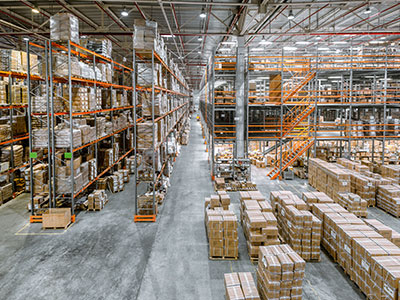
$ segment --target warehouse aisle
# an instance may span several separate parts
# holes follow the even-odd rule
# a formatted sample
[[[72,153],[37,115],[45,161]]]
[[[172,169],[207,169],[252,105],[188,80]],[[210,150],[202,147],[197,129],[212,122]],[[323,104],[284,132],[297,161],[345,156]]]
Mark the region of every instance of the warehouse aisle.
[[[240,251],[241,259],[237,261],[212,261],[208,259],[208,246],[204,224],[204,198],[213,193],[209,167],[204,143],[201,137],[201,126],[193,118],[191,122],[192,128],[188,145],[182,148],[182,152],[175,165],[171,181],[171,185],[162,211],[154,244],[137,299],[146,300],[161,299],[165,300],[186,299],[223,300],[225,293],[223,279],[223,274],[234,271],[255,271],[254,267],[249,261],[244,239],[240,240]],[[238,216],[239,209],[237,197],[233,206]]]

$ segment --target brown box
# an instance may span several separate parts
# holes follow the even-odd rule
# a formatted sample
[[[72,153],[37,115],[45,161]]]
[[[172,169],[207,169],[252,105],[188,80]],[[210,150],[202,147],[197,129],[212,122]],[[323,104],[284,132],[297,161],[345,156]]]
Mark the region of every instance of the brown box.
[[[66,228],[71,222],[71,209],[69,208],[51,208],[44,213],[43,212],[42,219],[42,228]]]

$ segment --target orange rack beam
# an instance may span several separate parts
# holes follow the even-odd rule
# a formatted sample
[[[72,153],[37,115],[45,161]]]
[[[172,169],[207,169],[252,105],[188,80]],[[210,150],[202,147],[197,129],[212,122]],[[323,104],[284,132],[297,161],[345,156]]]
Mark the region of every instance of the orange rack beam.
[[[156,215],[135,215],[134,217],[134,221],[135,223],[138,222],[155,222],[156,220]]]

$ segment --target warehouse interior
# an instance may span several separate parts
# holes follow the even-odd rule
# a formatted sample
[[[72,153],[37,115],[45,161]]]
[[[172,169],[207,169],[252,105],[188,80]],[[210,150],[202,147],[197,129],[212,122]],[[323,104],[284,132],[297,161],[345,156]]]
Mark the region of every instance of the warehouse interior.
[[[335,300],[400,300],[400,39],[400,2],[396,0],[241,0],[189,0],[93,1],[76,0],[34,1],[0,1],[0,262],[0,299],[120,299]]]

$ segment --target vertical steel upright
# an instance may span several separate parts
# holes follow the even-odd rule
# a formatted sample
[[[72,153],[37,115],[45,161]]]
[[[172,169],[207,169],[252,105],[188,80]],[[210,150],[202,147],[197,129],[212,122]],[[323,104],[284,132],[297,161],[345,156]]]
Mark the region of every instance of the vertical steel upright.
[[[384,132],[383,130],[382,147],[382,164],[384,164],[385,160],[385,144],[388,126],[387,125],[387,111],[386,113],[387,105],[387,82],[388,76],[387,78],[388,72],[388,49],[386,45],[385,52],[385,60],[384,79],[384,86],[383,91],[384,89],[384,95],[383,120],[383,126]]]
[[[31,85],[31,78],[30,73],[31,75],[30,64],[30,54],[29,41],[30,40],[26,41],[27,59],[27,71],[28,99],[28,127],[29,133],[30,133],[32,132],[32,124],[31,120],[32,114],[32,106],[30,89]],[[33,146],[33,140],[32,142],[33,137],[31,133],[29,135],[29,154],[30,176],[30,190],[31,210],[31,214],[34,215],[34,202],[33,198],[34,194],[34,190],[33,186],[34,182],[33,177],[33,149],[32,144]]]
[[[211,69],[211,77],[209,81],[211,85],[210,92],[212,108],[212,114],[210,123],[211,125],[211,146],[210,144],[211,150],[211,175],[213,180],[215,177],[215,89],[214,91],[215,85],[215,61],[216,49],[214,49],[212,53],[211,60],[212,58]]]
[[[55,167],[56,163],[55,146],[55,140],[54,129],[56,125],[56,120],[54,106],[54,96],[53,75],[52,52],[52,42],[48,41],[49,45],[48,60],[50,61],[49,66],[49,73],[50,95],[50,127],[51,129],[48,141],[51,145],[51,161],[53,165],[52,171],[53,195],[53,206],[56,207],[56,172]],[[50,181],[51,183],[51,178]]]
[[[348,120],[349,124],[348,135],[349,133],[348,140],[348,155],[350,159],[351,153],[351,145],[352,125],[352,114],[353,90],[353,43],[351,43],[350,54],[351,57],[350,62],[350,69],[349,88],[349,113]]]
[[[154,107],[155,97],[155,84],[154,69],[155,71],[154,62],[154,51],[152,51],[151,60],[151,84],[152,88],[151,103],[152,109],[151,107],[152,114],[151,112],[152,128],[152,178],[153,180],[152,185],[153,183],[152,191],[153,205],[152,203],[153,215],[157,214],[156,213],[155,206],[155,193],[156,187],[155,189],[156,182],[155,161],[155,153],[156,149],[155,140],[155,120],[154,115],[155,111]]]
[[[137,161],[137,146],[136,139],[137,139],[136,135],[137,129],[136,108],[136,99],[137,95],[136,84],[136,56],[134,47],[133,46],[132,61],[132,90],[133,112],[132,110],[133,118],[133,143],[134,165],[134,181],[133,179],[134,185],[134,193],[135,211],[135,215],[137,215]]]
[[[71,43],[72,42],[68,41],[68,82],[69,100],[69,120],[70,140],[70,144],[69,148],[70,154],[70,161],[71,195],[71,215],[74,215],[74,196],[75,192],[74,171],[74,166],[73,161],[74,163],[73,147],[74,149],[73,142],[73,118],[72,113],[73,109],[72,102],[72,82],[71,59]]]

